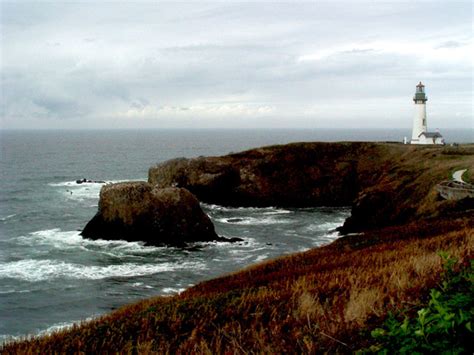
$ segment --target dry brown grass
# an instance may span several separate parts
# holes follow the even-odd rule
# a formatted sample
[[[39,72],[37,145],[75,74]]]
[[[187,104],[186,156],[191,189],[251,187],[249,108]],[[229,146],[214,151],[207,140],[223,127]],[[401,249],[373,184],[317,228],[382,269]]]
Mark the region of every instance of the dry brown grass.
[[[94,321],[49,336],[8,344],[1,351],[8,353],[95,352],[148,353],[253,353],[297,352],[312,353],[325,351],[334,352],[349,352],[367,345],[369,340],[361,331],[379,325],[389,311],[422,304],[430,288],[437,286],[443,262],[436,252],[443,250],[462,261],[472,257],[474,244],[474,221],[470,217],[456,220],[423,221],[419,223],[369,232],[364,235],[343,238],[330,245],[299,254],[267,262],[227,276],[200,284],[175,297],[160,297],[129,306]]]

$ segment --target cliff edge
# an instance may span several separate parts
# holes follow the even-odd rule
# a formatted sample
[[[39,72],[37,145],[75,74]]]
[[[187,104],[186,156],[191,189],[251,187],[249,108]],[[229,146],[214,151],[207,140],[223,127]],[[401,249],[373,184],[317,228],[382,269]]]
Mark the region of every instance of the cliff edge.
[[[394,143],[345,142],[336,143],[297,143],[259,148],[219,157],[202,157],[190,159],[181,158],[168,161],[150,168],[148,182],[159,187],[183,187],[189,190],[203,202],[234,206],[270,206],[293,207],[324,206],[352,206],[352,214],[340,230],[347,233],[387,226],[447,214],[466,213],[474,208],[472,199],[457,201],[446,201],[439,197],[436,186],[439,182],[450,178],[453,171],[463,168],[474,169],[474,145],[465,145],[458,147],[405,145]]]
[[[301,143],[282,146],[266,147],[220,157],[171,160],[150,169],[149,184],[137,182],[137,188],[149,191],[172,187],[187,187],[203,201],[230,205],[289,206],[352,205],[352,214],[343,227],[344,231],[365,230],[361,235],[348,235],[328,245],[293,255],[280,257],[213,280],[206,281],[172,297],[157,297],[124,307],[110,314],[46,336],[28,338],[0,345],[0,352],[7,354],[30,353],[104,353],[233,353],[237,352],[272,353],[352,353],[367,349],[383,349],[370,335],[371,331],[381,326],[390,314],[405,315],[404,310],[415,316],[427,305],[430,295],[440,295],[439,285],[447,285],[445,276],[472,263],[474,220],[472,199],[450,201],[441,199],[436,189],[437,182],[451,178],[452,172],[461,169],[471,171],[470,182],[474,176],[474,144],[453,148],[376,143]],[[104,199],[104,217],[128,220],[129,212],[141,211],[141,204],[125,202],[125,209],[115,209],[116,203],[107,211]],[[452,332],[457,338],[450,337],[447,348],[457,341],[472,354],[471,331],[467,326],[463,333]],[[468,312],[458,305],[452,312],[463,317]],[[452,270],[448,271],[441,255],[449,256]]]

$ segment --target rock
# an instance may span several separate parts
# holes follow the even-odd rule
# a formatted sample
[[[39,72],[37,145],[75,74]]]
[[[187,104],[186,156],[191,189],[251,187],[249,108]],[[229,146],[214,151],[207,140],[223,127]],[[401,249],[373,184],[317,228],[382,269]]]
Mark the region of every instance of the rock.
[[[77,185],[78,184],[89,183],[97,183],[104,184],[105,182],[106,181],[98,180],[91,180],[84,178],[82,179],[80,179],[76,180]]]
[[[226,221],[230,223],[236,223],[241,222],[245,219],[239,218],[228,218]]]
[[[149,245],[185,246],[187,242],[222,240],[215,232],[214,227],[210,219],[202,210],[196,197],[184,188],[157,188],[146,182],[127,182],[102,186],[100,194],[99,211],[85,227],[81,234],[86,238],[95,239],[142,241]]]
[[[232,206],[271,206],[294,207],[323,206],[340,206],[349,205],[357,195],[358,188],[357,157],[374,144],[366,143],[340,144],[314,143],[300,143],[281,146],[266,147],[220,157],[202,157],[191,159],[174,159],[160,164],[149,169],[149,182],[162,187],[169,186],[180,186],[188,189],[203,202]]]
[[[353,202],[351,216],[347,218],[343,226],[339,227],[337,230],[343,233],[348,232],[362,231],[362,230],[379,225],[388,225],[392,214],[393,207],[389,202],[395,198],[395,191],[376,191],[365,191]]]
[[[470,201],[460,201],[453,203],[440,199],[436,187],[442,181],[450,177],[453,171],[474,166],[474,144],[466,144],[459,148],[432,146],[405,145],[396,143],[347,142],[329,143],[315,142],[311,143],[297,143],[259,148],[220,157],[202,157],[191,159],[174,159],[150,168],[148,182],[161,187],[176,186],[187,188],[203,202],[230,206],[285,207],[352,206],[352,214],[340,230],[345,233],[358,232],[443,215],[472,213]]]
[[[216,203],[233,198],[233,190],[240,184],[240,174],[239,169],[218,158],[214,159],[210,158],[201,157],[194,159],[187,159],[183,158],[173,159],[149,169],[149,182],[160,187],[183,187],[188,189],[199,198],[204,197],[203,201]]]

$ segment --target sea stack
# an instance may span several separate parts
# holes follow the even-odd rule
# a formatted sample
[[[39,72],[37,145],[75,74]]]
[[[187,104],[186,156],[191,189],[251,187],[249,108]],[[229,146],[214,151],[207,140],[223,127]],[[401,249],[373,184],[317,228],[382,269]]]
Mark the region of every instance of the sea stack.
[[[194,195],[184,188],[159,188],[146,182],[126,182],[102,186],[100,194],[99,209],[97,213],[87,225],[81,233],[83,237],[91,239],[142,241],[149,245],[185,246],[189,242],[220,240],[215,231],[211,221],[201,208],[199,202]]]

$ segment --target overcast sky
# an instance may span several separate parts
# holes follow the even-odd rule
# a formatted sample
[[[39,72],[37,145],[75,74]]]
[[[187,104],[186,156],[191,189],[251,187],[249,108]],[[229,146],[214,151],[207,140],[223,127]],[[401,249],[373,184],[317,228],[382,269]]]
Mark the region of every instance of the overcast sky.
[[[271,2],[209,2],[172,3],[143,1],[125,2],[84,1],[80,2],[1,2],[1,16],[2,128],[61,128],[267,127],[402,128],[411,127],[414,110],[412,96],[420,79],[426,85],[429,129],[450,127],[473,129],[473,50],[471,1],[324,1],[279,3]]]

